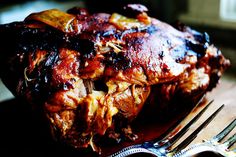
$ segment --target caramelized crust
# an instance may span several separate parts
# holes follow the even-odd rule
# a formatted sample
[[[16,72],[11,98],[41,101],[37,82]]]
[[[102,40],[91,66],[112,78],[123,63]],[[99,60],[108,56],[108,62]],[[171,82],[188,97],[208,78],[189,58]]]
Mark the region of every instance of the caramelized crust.
[[[124,119],[124,127],[136,118],[144,106],[148,110],[152,110],[154,115],[170,105],[177,97],[191,100],[195,97],[203,94],[212,89],[217,83],[222,73],[229,65],[229,61],[224,58],[220,51],[211,44],[206,33],[200,33],[187,27],[175,28],[156,19],[147,16],[145,7],[131,5],[126,8],[135,9],[135,18],[127,17],[116,13],[112,14],[98,13],[90,15],[85,9],[74,8],[65,13],[58,10],[50,10],[30,15],[22,22],[0,25],[1,45],[0,49],[1,57],[1,77],[10,90],[17,96],[25,97],[32,104],[43,109],[57,138],[77,148],[92,146],[95,150],[94,137],[105,135],[107,130],[119,130],[121,135],[123,128],[117,129]],[[120,138],[114,135],[107,135],[111,137]]]

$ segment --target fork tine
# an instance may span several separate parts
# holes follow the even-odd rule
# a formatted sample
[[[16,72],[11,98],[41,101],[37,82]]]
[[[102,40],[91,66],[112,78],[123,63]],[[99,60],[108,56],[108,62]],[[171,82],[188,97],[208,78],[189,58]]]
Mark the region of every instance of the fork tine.
[[[230,124],[217,135],[212,138],[211,141],[212,142],[219,142],[233,130],[236,125],[236,119],[234,119]]]
[[[109,156],[110,157],[122,157],[128,155],[125,153],[134,153],[133,150],[137,153],[140,152],[152,153],[147,147],[147,144],[151,145],[152,149],[154,145],[155,149],[159,147],[160,148],[168,148],[170,143],[169,140],[170,140],[176,136],[176,135],[180,137],[175,139],[178,140],[188,129],[194,122],[198,120],[201,116],[207,109],[213,101],[213,100],[208,103],[203,109],[201,107],[201,111],[198,111],[197,115],[193,115],[195,116],[194,118],[192,113],[193,113],[202,101],[205,96],[205,94],[198,102],[189,114],[182,120],[175,124],[179,124],[176,127],[168,129],[167,133],[163,136],[155,140],[143,143],[144,144],[139,144],[123,148],[123,149]],[[162,139],[164,140],[160,140],[160,138]],[[191,122],[190,120],[191,118]],[[174,139],[173,141],[175,141]],[[145,150],[146,148],[146,152]],[[181,132],[183,133],[180,133]],[[140,148],[142,149],[139,149]]]
[[[230,148],[236,141],[236,132],[235,134],[228,139],[228,140],[223,143],[223,146],[227,147],[225,148]]]
[[[213,102],[213,100],[212,100],[193,118],[192,119],[191,121],[187,122],[186,122],[192,115],[189,114],[185,119],[181,121],[181,123],[174,128],[171,132],[167,134],[163,140],[159,141],[154,144],[155,147],[159,147],[165,145],[166,145],[166,149],[167,148],[172,145],[187,132],[190,127],[196,122],[207,109]],[[182,126],[185,126],[181,129],[178,129]],[[198,103],[196,107],[200,104]],[[193,108],[192,112],[194,110]]]
[[[221,110],[223,109],[224,105],[221,105],[216,111],[201,124],[197,129],[193,132],[183,141],[177,146],[169,152],[177,152],[184,148],[196,138],[200,131],[208,125]]]

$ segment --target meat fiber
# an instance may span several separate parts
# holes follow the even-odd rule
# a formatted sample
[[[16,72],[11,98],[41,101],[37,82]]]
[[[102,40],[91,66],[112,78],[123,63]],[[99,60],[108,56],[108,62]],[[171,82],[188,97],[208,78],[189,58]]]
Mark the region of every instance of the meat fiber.
[[[1,45],[0,50],[1,77],[6,86],[18,97],[23,97],[31,104],[43,110],[48,119],[54,136],[58,139],[76,148],[87,148],[90,144],[95,151],[98,137],[106,136],[117,139],[122,135],[126,136],[132,140],[136,140],[136,136],[131,136],[132,132],[129,125],[139,114],[142,109],[151,111],[154,115],[165,109],[167,114],[173,107],[177,107],[181,100],[192,101],[196,98],[201,96],[215,87],[222,73],[229,65],[229,61],[224,58],[220,51],[209,40],[208,33],[200,33],[188,27],[178,24],[176,28],[148,16],[146,7],[139,5],[127,5],[125,13],[131,10],[132,14],[123,15],[116,13],[111,14],[101,13],[89,14],[85,9],[73,8],[66,13],[55,9],[29,15],[24,21],[1,25],[0,30]]]

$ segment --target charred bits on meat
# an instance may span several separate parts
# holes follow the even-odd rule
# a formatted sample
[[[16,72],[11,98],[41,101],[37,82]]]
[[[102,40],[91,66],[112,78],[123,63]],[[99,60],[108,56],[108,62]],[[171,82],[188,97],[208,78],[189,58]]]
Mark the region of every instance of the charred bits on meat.
[[[122,14],[126,15],[126,16],[135,18],[138,14],[140,14],[144,12],[147,12],[148,10],[146,7],[140,4],[127,4],[127,5],[123,7],[124,11]]]
[[[164,55],[165,57],[164,51],[161,51],[159,54],[160,59],[163,59]]]
[[[192,41],[188,40],[186,40],[186,46],[187,50],[193,51],[193,52],[197,53],[197,57],[199,58],[203,57],[206,53],[207,47],[208,45],[206,44],[202,44],[196,43]]]
[[[208,34],[209,33],[204,32],[203,34],[199,32],[192,30],[193,34],[193,35],[195,39],[196,40],[201,43],[206,43],[204,44],[209,43],[210,43],[210,38]]]
[[[43,50],[53,50],[57,47],[62,44],[63,40],[63,35],[61,32],[47,28],[43,29],[35,28],[30,28],[26,26],[19,30],[19,32],[17,35],[17,42],[20,42],[16,45],[19,46],[16,48],[20,51],[27,52],[34,52],[38,49]]]
[[[110,52],[106,54],[105,53],[105,58],[104,62],[107,66],[111,66],[117,70],[123,70],[127,69],[131,67],[131,62],[129,58],[125,57],[123,52],[116,53],[114,52]]]
[[[94,42],[87,39],[81,39],[77,36],[70,38],[70,42],[68,43],[69,47],[70,48],[77,51],[85,58],[91,58],[96,55],[95,49]]]

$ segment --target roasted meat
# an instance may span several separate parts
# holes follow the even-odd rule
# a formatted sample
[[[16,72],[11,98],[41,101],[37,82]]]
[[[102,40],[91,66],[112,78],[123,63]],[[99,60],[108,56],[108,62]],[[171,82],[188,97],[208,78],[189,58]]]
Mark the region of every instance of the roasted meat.
[[[43,110],[49,122],[54,136],[58,139],[76,148],[85,148],[90,145],[96,151],[96,141],[103,136],[118,139],[123,135],[134,141],[137,137],[132,135],[132,131],[129,125],[140,113],[151,113],[155,115],[163,111],[170,112],[172,108],[180,108],[179,104],[185,101],[193,101],[215,87],[223,71],[229,66],[229,62],[214,45],[210,43],[208,34],[198,32],[179,23],[174,27],[148,16],[146,7],[132,4],[125,7],[124,15],[116,13],[111,14],[101,13],[89,14],[85,9],[73,8],[66,13],[55,9],[32,14],[27,17],[24,21],[1,25],[0,30],[1,45],[0,50],[0,75],[4,83],[16,96],[24,98],[35,107]]]

